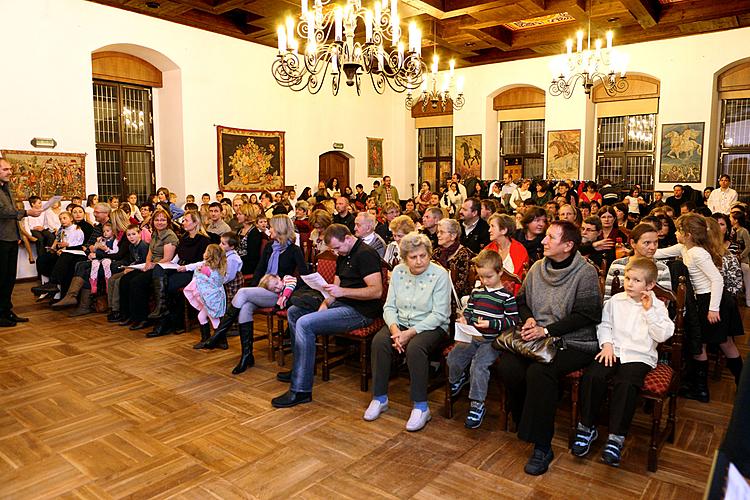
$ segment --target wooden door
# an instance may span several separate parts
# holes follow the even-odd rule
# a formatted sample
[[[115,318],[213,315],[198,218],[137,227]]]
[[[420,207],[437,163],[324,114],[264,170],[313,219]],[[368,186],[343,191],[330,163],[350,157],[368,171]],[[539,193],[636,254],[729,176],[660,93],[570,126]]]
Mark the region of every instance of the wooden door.
[[[338,177],[341,189],[349,185],[349,158],[342,153],[335,151],[330,151],[319,156],[319,179],[326,182],[333,177]]]

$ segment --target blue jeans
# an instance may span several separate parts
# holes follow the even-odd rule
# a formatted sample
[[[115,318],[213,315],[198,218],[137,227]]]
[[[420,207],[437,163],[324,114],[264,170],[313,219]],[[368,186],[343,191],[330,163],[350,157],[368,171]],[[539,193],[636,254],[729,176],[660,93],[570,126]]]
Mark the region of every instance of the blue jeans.
[[[312,311],[293,306],[288,309],[288,321],[293,339],[293,346],[294,362],[292,372],[291,390],[295,392],[312,392],[316,349],[315,341],[317,335],[326,335],[350,331],[367,326],[372,323],[373,319],[364,316],[351,306],[335,301],[328,309],[321,311]]]

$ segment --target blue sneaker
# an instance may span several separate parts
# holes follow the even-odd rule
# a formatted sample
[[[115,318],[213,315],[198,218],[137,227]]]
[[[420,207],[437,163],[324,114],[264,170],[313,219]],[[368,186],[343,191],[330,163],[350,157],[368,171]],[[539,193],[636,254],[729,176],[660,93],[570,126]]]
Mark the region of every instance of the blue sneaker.
[[[465,427],[470,429],[474,429],[479,427],[482,423],[486,412],[486,408],[484,402],[476,401],[471,401],[471,405],[465,422]]]
[[[602,461],[607,464],[614,467],[619,467],[621,459],[621,454],[623,445],[616,441],[609,438],[602,451]]]
[[[469,378],[464,371],[461,376],[461,378],[456,382],[450,384],[451,397],[454,399],[469,382]]]
[[[573,445],[571,449],[572,454],[578,457],[583,457],[589,453],[591,445],[598,437],[598,433],[595,427],[588,431],[582,430],[579,424]]]

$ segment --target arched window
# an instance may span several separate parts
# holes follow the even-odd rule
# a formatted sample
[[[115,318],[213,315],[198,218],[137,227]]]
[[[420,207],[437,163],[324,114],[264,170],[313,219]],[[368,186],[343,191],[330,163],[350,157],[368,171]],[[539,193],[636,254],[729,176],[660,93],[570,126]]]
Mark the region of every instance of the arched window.
[[[731,176],[733,186],[741,199],[746,200],[750,195],[750,62],[745,62],[727,69],[718,76],[718,87],[721,111],[718,172]],[[714,185],[713,181],[709,181],[708,185]]]
[[[636,184],[640,185],[642,191],[652,191],[654,187],[654,178],[656,154],[655,150],[660,84],[658,80],[649,76],[634,74],[628,76],[629,87],[627,92],[610,97],[601,85],[594,86],[592,93],[592,101],[596,104],[597,126],[596,175],[597,182],[607,179],[624,189]]]
[[[517,86],[504,91],[493,98],[493,109],[498,112],[499,148],[499,175],[500,179],[507,172],[511,174],[513,179],[526,178],[540,178],[544,177],[545,97],[544,90],[531,86]]]
[[[131,192],[137,193],[139,200],[145,200],[148,194],[155,192],[154,150],[152,102],[152,87],[162,87],[162,73],[150,63],[132,55],[118,52],[104,51],[92,53],[93,99],[94,109],[98,191],[104,200],[114,196],[126,196]]]

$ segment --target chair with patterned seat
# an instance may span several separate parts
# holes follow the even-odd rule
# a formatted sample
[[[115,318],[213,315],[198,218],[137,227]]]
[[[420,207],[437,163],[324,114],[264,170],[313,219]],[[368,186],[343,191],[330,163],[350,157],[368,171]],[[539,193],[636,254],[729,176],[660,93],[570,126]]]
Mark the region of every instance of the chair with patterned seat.
[[[340,338],[355,342],[358,346],[358,351],[360,374],[360,388],[362,392],[367,392],[371,375],[370,357],[371,353],[371,343],[374,336],[385,324],[383,319],[379,316],[368,326],[347,332],[322,336],[322,350],[323,354],[322,369],[322,379],[327,382],[330,377],[330,369],[343,363],[349,356],[349,350],[346,346],[335,353],[331,351],[330,344],[331,337]],[[388,291],[389,274],[392,269],[389,264],[381,260],[381,274],[383,285],[381,297],[381,301],[385,303]]]

